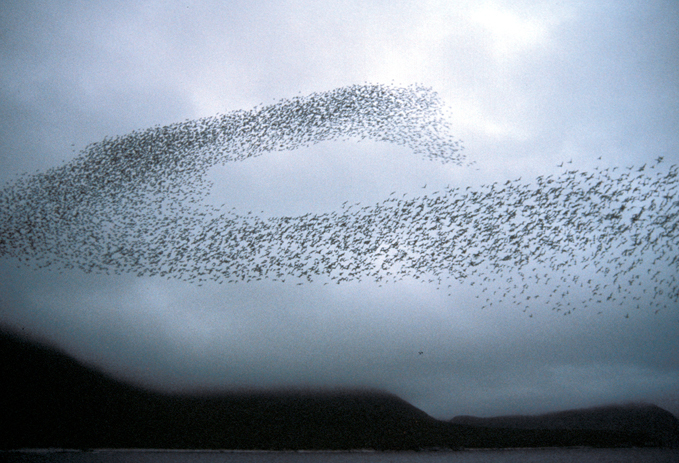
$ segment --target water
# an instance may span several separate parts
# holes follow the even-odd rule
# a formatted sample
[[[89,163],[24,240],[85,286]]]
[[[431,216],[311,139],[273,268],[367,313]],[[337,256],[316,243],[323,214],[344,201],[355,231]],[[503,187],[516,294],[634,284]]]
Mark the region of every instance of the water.
[[[87,452],[30,451],[20,452],[0,452],[0,459],[10,462],[105,463],[133,462],[138,463],[216,463],[220,462],[235,463],[314,463],[318,462],[331,463],[480,463],[572,463],[672,463],[679,462],[679,449],[513,449],[509,450],[469,450],[457,452],[444,451],[438,452],[274,452],[252,451],[173,451],[159,450],[155,451],[125,450],[98,450]]]

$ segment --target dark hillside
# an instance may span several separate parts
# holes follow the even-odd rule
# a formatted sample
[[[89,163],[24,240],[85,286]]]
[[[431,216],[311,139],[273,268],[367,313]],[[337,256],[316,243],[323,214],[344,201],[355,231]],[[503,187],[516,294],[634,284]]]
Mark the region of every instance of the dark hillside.
[[[81,365],[65,355],[5,334],[0,337],[0,406],[9,430],[0,436],[1,448],[147,448],[334,449],[366,448],[383,449],[412,449],[439,444],[448,437],[448,426],[393,395],[374,391],[302,391],[246,392],[201,397],[164,395],[150,392],[115,381],[102,374]]]
[[[468,419],[450,423],[437,420],[392,394],[376,391],[322,391],[302,390],[234,393],[206,396],[173,396],[154,393],[116,381],[55,351],[0,332],[0,403],[5,431],[0,434],[0,448],[178,448],[211,449],[347,449],[410,450],[438,448],[579,446],[658,446],[671,444],[671,424],[663,410],[656,408],[649,414],[622,413],[620,420],[637,423],[636,427],[592,426],[581,428],[568,421],[565,429],[544,426],[537,428],[509,423],[501,427]]]
[[[679,447],[679,419],[665,410],[652,404],[626,404],[570,410],[539,415],[520,415],[483,418],[468,416],[458,416],[449,421],[456,424],[490,428],[548,430],[580,430],[622,432],[644,434],[662,442],[663,446]]]

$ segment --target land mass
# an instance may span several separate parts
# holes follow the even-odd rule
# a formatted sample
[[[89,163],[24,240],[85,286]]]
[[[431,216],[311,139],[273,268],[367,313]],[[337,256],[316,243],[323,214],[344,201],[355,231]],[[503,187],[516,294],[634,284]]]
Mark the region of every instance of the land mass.
[[[159,394],[117,381],[57,351],[0,331],[0,404],[6,431],[0,435],[0,449],[36,448],[151,448],[184,449],[335,450],[360,449],[393,450],[577,446],[610,447],[679,447],[679,420],[667,411],[653,405],[611,406],[541,415],[487,418],[457,417],[449,421],[437,420],[391,393],[371,390],[308,390],[248,391],[197,396]]]

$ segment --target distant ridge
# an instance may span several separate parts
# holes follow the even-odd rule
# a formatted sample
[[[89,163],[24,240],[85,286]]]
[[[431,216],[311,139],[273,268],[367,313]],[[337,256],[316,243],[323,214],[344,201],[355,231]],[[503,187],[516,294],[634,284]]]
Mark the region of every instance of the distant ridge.
[[[469,423],[452,423],[435,419],[400,398],[386,392],[365,390],[300,390],[235,393],[205,396],[162,395],[121,383],[82,365],[65,355],[0,331],[0,404],[5,432],[0,433],[0,449],[37,448],[152,448],[185,449],[339,450],[354,449],[399,450],[522,447],[591,446],[601,447],[669,446],[676,442],[677,432],[664,428],[667,411],[654,407],[656,413],[637,417],[639,428],[563,429],[502,428]],[[675,440],[668,438],[673,431]]]
[[[451,419],[449,423],[487,428],[550,430],[585,430],[642,433],[647,433],[661,439],[663,446],[670,447],[679,447],[679,419],[669,412],[653,404],[628,403],[628,404],[603,406],[569,410],[537,415],[516,415],[482,418],[470,416],[458,416]]]

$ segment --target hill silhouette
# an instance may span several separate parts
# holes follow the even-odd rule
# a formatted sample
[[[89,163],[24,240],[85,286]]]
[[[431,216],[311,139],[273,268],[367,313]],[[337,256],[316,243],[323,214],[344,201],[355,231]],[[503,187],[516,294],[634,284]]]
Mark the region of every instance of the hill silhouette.
[[[662,445],[666,447],[679,447],[679,420],[671,413],[653,404],[629,403],[631,404],[612,405],[563,411],[537,415],[515,415],[484,418],[469,416],[458,416],[450,420],[450,423],[493,429],[556,430],[579,430],[625,432],[638,434],[645,433],[661,441]]]
[[[671,446],[677,443],[676,418],[656,406],[618,411],[622,420],[635,426],[579,426],[577,417],[563,420],[563,427],[520,425],[521,419],[503,422],[461,416],[450,422],[437,420],[391,393],[371,390],[303,390],[247,391],[197,396],[160,394],[122,383],[83,365],[64,354],[0,331],[0,404],[6,429],[0,436],[0,448],[81,448],[254,449],[339,449],[413,450],[437,448],[473,448],[575,446],[623,447],[628,446]],[[605,414],[598,413],[600,421]]]

